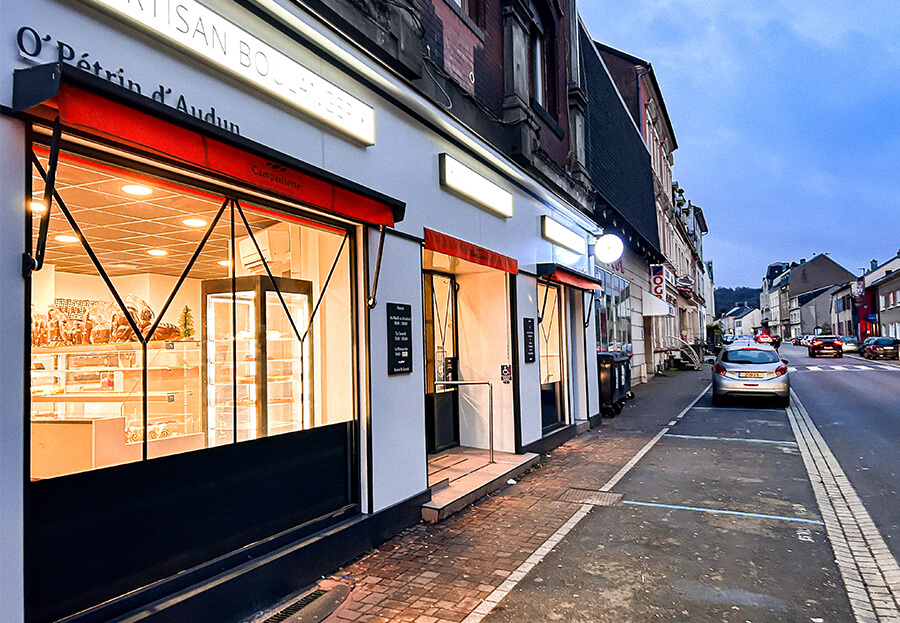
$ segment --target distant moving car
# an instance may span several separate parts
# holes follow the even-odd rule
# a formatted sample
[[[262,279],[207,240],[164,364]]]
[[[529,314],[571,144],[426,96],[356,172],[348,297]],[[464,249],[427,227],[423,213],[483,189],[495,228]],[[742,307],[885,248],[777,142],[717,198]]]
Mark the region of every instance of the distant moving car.
[[[843,358],[843,343],[839,336],[833,335],[819,335],[813,337],[809,343],[808,350],[808,356],[812,358],[824,355],[830,355],[837,358]]]
[[[879,337],[872,340],[863,350],[863,357],[870,359],[884,358],[889,359],[896,359],[900,358],[900,342],[897,338],[883,337]]]
[[[770,397],[777,399],[780,405],[785,406],[789,404],[790,383],[787,364],[787,360],[781,360],[774,348],[768,345],[747,343],[735,344],[721,349],[713,368],[712,378],[713,396],[713,405],[719,405],[726,397],[747,396]]]
[[[761,333],[757,335],[754,338],[757,343],[764,344],[772,344],[773,338],[769,334],[765,333]]]
[[[791,339],[791,344],[794,345],[801,345],[802,343],[802,337],[804,336],[797,336]]]
[[[722,340],[724,345],[728,345],[732,344],[735,340],[736,335],[729,334],[727,334],[722,337]]]
[[[860,348],[860,344],[858,339],[854,336],[844,335],[846,336],[840,336],[842,343],[842,351],[846,353],[847,352],[859,352]]]
[[[875,339],[879,339],[876,337],[872,336],[864,339],[860,345],[859,352],[863,352],[866,346],[870,345]]]

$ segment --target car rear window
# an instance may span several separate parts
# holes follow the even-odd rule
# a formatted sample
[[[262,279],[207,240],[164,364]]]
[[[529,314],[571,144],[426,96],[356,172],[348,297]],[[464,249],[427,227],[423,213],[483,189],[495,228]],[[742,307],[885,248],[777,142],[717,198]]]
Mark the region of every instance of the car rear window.
[[[884,346],[891,345],[894,343],[894,339],[890,338],[879,338],[874,341],[875,345],[880,346]]]
[[[739,349],[726,351],[722,354],[722,361],[729,363],[748,364],[753,365],[774,363],[779,361],[779,357],[774,351],[755,349]]]

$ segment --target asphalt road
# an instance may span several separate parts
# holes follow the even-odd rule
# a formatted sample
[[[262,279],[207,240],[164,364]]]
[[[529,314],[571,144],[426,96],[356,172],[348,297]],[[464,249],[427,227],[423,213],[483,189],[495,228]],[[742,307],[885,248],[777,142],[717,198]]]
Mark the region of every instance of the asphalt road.
[[[804,347],[783,345],[780,350],[781,356],[790,361],[792,387],[842,467],[895,557],[900,559],[900,486],[900,365],[895,361],[868,361],[850,353],[840,359],[820,358],[810,359]]]
[[[699,622],[760,623],[853,621],[854,616],[787,413],[763,403],[714,409],[708,392],[679,419],[676,413],[650,413],[632,419],[622,415],[609,425],[669,429],[611,490],[618,497],[607,506],[595,506],[559,544],[517,584],[485,620],[491,622],[556,621],[620,623],[662,620]]]

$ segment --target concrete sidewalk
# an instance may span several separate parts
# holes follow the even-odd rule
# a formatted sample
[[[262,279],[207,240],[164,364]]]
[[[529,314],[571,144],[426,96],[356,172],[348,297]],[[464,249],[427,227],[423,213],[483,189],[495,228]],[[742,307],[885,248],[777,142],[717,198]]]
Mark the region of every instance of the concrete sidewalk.
[[[551,451],[519,482],[481,500],[452,517],[435,525],[418,524],[382,545],[378,549],[322,582],[321,589],[344,583],[352,589],[349,596],[326,621],[330,623],[390,621],[413,621],[419,623],[455,623],[478,620],[486,609],[485,600],[506,581],[522,573],[521,566],[544,556],[562,537],[575,516],[587,512],[582,504],[559,499],[570,489],[598,490],[612,477],[671,419],[687,406],[709,383],[708,365],[700,372],[670,372],[634,389],[637,396],[627,404],[621,415]]]

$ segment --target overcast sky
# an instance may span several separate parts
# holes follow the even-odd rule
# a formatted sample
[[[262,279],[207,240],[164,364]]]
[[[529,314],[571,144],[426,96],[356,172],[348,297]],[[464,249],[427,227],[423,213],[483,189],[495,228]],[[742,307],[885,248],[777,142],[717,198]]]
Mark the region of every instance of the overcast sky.
[[[674,176],[693,202],[703,207],[710,230],[704,241],[706,259],[714,261],[716,286],[759,286],[766,266],[773,261],[794,261],[824,252],[855,274],[873,258],[885,261],[900,250],[900,3],[896,0],[772,0],[765,2],[738,2],[719,0],[578,0],[583,18],[594,39],[652,62],[680,145],[675,154]]]

